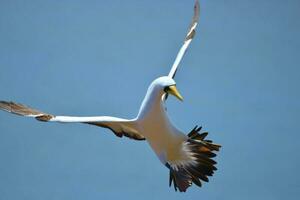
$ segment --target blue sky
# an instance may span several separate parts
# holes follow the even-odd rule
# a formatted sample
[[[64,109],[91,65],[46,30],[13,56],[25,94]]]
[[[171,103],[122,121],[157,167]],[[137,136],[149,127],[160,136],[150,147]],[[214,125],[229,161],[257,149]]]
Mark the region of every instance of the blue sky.
[[[300,110],[299,95],[300,2],[295,0],[280,1],[260,0],[220,1],[202,0],[200,20],[197,35],[185,57],[176,76],[177,86],[186,100],[182,103],[171,97],[167,102],[170,118],[183,132],[188,132],[196,125],[201,125],[210,133],[209,138],[224,146],[217,159],[219,169],[209,183],[200,188],[194,186],[184,194],[176,193],[168,185],[168,171],[159,161],[146,142],[117,138],[108,130],[86,125],[42,123],[0,112],[0,199],[42,199],[46,200],[73,199],[195,199],[284,199],[298,199],[300,192],[299,158],[300,145],[299,128]],[[17,101],[53,114],[78,115],[109,115],[123,117],[135,117],[148,86],[155,77],[167,74],[181,45],[192,15],[193,0],[177,0],[153,1],[137,0],[86,1],[63,0],[59,1],[13,0],[1,0],[0,8],[0,99]]]

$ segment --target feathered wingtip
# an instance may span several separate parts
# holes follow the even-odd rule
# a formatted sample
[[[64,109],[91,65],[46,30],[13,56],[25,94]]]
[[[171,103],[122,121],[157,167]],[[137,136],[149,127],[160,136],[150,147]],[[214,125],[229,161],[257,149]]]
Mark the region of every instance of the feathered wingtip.
[[[188,139],[184,144],[187,148],[189,152],[192,157],[192,162],[185,165],[178,166],[174,167],[168,163],[165,165],[170,169],[169,182],[169,186],[171,186],[173,182],[175,191],[179,190],[181,192],[185,192],[193,183],[201,188],[203,182],[209,182],[208,176],[212,176],[217,169],[215,166],[218,163],[212,159],[216,156],[215,151],[219,151],[222,145],[215,144],[210,140],[205,139],[208,134],[207,132],[200,133],[201,127],[196,126],[188,135]]]
[[[4,110],[4,111],[18,115],[30,117],[33,117],[40,121],[44,121],[44,122],[48,121],[52,118],[54,117],[54,116],[37,110],[24,105],[19,103],[17,103],[10,101],[1,101],[0,99],[0,110]]]

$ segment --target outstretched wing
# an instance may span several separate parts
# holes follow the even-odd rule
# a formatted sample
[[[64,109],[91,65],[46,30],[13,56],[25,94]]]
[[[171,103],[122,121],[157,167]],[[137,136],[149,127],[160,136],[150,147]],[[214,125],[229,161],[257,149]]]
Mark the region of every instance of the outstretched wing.
[[[23,116],[30,117],[34,118],[40,121],[47,122],[77,123],[82,123],[99,126],[105,128],[107,128],[114,132],[115,135],[119,137],[125,136],[137,140],[145,140],[145,138],[137,131],[136,124],[134,120],[130,120],[113,117],[104,116],[86,117],[61,116],[56,116],[42,112],[37,110],[18,103],[4,101],[0,101],[0,109],[11,113]]]
[[[196,0],[194,8],[194,13],[191,25],[190,26],[187,34],[184,41],[183,45],[178,53],[173,65],[170,72],[168,76],[172,78],[174,78],[175,77],[178,66],[184,55],[187,49],[195,35],[195,30],[198,23],[199,15],[199,8],[200,8],[198,0]]]

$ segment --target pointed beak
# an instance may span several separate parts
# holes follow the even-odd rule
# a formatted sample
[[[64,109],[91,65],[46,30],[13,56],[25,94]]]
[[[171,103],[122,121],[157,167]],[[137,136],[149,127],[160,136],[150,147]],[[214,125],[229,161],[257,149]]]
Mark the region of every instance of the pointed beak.
[[[175,85],[168,87],[167,93],[168,92],[170,94],[174,95],[176,97],[181,101],[183,101],[183,98],[177,89]]]

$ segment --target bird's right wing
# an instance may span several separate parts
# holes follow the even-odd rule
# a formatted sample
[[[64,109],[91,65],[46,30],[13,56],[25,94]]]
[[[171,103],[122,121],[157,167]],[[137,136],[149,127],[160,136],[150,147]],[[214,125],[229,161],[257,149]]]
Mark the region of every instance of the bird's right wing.
[[[11,113],[23,116],[30,117],[34,118],[40,121],[47,122],[77,123],[82,123],[99,126],[105,128],[107,128],[114,132],[115,135],[119,137],[125,136],[137,140],[145,140],[145,138],[138,132],[135,120],[130,120],[113,117],[105,116],[84,117],[64,116],[57,116],[50,114],[45,113],[37,110],[18,103],[4,101],[0,101],[0,109]]]
[[[183,44],[179,52],[178,53],[173,65],[170,71],[168,76],[172,78],[174,78],[175,77],[178,66],[184,55],[196,33],[195,30],[198,23],[200,9],[199,2],[200,1],[196,0],[194,8],[194,14],[192,20],[192,22],[189,28],[188,32],[186,36]]]

